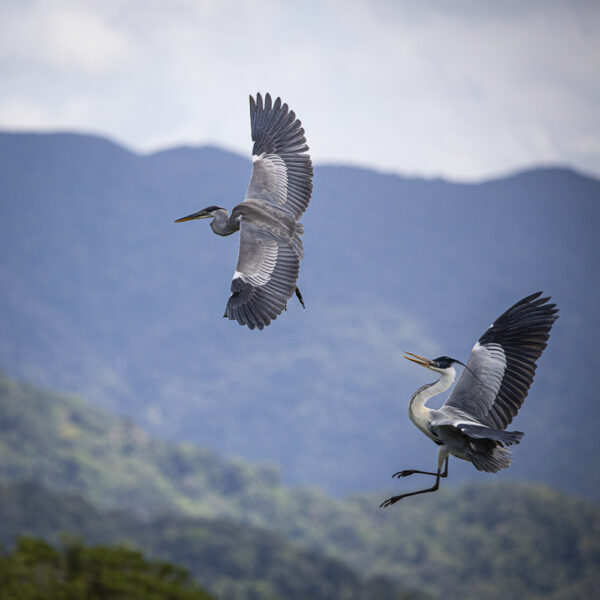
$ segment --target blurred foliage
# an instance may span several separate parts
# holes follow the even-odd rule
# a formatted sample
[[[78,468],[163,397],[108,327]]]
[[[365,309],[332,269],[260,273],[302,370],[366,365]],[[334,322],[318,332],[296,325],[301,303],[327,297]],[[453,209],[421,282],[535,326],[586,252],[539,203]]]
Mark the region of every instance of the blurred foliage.
[[[496,483],[483,486],[471,485],[458,489],[446,487],[439,492],[403,502],[386,511],[376,508],[387,494],[353,496],[341,502],[314,490],[283,487],[275,470],[221,458],[205,450],[153,440],[129,421],[105,415],[77,401],[0,377],[0,482],[34,481],[53,491],[77,493],[93,500],[93,507],[79,497],[51,501],[38,490],[14,492],[2,487],[1,539],[8,542],[19,534],[54,536],[64,530],[101,543],[124,541],[189,568],[209,589],[229,598],[267,599],[276,590],[286,592],[281,598],[332,597],[326,583],[348,581],[354,599],[370,586],[375,591],[397,580],[405,589],[417,590],[435,598],[523,598],[588,598],[600,559],[600,510],[596,505],[540,486]],[[424,480],[416,476],[401,485],[418,490]],[[302,588],[302,581],[315,581],[315,590]],[[364,581],[363,577],[381,577],[388,579]],[[105,511],[117,508],[130,514]],[[293,581],[293,591],[284,585]]]
[[[103,546],[87,547],[76,540],[66,540],[58,550],[44,541],[33,538],[23,537],[18,539],[15,550],[0,556],[0,597],[6,600],[211,600],[210,596],[193,582],[186,571],[168,563],[147,560],[140,552],[122,546],[116,547]]]
[[[217,596],[226,600],[272,600],[278,598],[288,600],[328,600],[332,598],[343,600],[407,600],[418,596],[404,593],[399,585],[387,577],[364,578],[342,561],[296,547],[280,535],[268,530],[224,519],[205,519],[162,516],[147,521],[123,512],[100,512],[85,500],[74,495],[64,495],[48,492],[35,483],[11,484],[0,484],[0,542],[8,545],[20,535],[38,536],[56,544],[61,538],[61,532],[69,532],[93,543],[126,543],[140,548],[151,555],[185,566],[192,572],[199,582]]]

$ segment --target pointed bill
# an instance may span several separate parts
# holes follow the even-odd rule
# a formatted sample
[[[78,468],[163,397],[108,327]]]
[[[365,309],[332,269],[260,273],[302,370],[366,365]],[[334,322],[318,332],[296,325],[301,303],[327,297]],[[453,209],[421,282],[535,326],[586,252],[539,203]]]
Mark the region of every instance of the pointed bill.
[[[178,219],[174,221],[176,223],[188,221],[197,219],[208,218],[214,215],[212,215],[204,210],[197,212],[184,217]]]
[[[427,367],[431,366],[435,366],[435,363],[431,360],[421,356],[405,351],[406,356],[403,357],[419,365]]]

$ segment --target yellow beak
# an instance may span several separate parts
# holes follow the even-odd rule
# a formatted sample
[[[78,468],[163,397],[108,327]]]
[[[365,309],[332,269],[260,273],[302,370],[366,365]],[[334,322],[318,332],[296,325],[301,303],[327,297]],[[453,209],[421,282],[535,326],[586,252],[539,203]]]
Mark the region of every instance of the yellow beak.
[[[408,356],[403,357],[419,365],[427,367],[435,366],[434,361],[418,355],[404,351]]]
[[[199,219],[211,217],[210,213],[208,213],[204,211],[200,211],[195,213],[194,213],[184,217],[178,219],[174,221],[176,223]]]

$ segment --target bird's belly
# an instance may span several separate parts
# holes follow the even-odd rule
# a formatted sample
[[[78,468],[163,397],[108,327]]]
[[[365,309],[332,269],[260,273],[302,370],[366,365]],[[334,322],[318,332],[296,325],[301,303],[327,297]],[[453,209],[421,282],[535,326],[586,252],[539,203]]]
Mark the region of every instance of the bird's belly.
[[[469,449],[467,445],[464,440],[457,436],[458,437],[445,438],[443,441],[443,446],[449,451],[451,455],[455,457],[466,461],[471,462],[469,455]]]
[[[451,425],[435,426],[431,428],[430,437],[437,443],[445,448],[453,456],[470,462],[470,450],[469,445],[464,435],[461,431]]]
[[[454,450],[450,449],[450,453],[455,457],[464,460],[468,462],[472,462],[471,461],[467,454],[462,450]]]

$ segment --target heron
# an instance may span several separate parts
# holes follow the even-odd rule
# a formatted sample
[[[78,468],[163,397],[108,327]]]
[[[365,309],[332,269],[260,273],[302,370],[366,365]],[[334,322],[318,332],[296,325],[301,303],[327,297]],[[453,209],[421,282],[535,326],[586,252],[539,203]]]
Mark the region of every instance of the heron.
[[[304,301],[296,283],[299,273],[299,265],[304,256],[302,239],[303,227],[299,220],[309,203],[312,191],[313,168],[301,122],[279,97],[273,102],[268,92],[264,100],[259,92],[255,99],[250,95],[250,117],[253,146],[252,156],[253,164],[251,177],[244,200],[233,208],[231,214],[224,208],[213,205],[187,216],[177,219],[176,223],[199,219],[212,219],[210,223],[213,233],[226,237],[240,230],[238,259],[231,283],[231,293],[223,316],[254,329],[261,330],[284,311],[294,292],[304,309]]]
[[[471,462],[477,470],[494,473],[511,465],[511,453],[506,447],[520,442],[524,432],[506,430],[522,405],[535,375],[536,362],[546,347],[552,325],[558,317],[556,304],[549,303],[550,297],[542,298],[542,291],[521,299],[498,317],[474,345],[466,364],[447,356],[430,359],[408,352],[405,358],[438,374],[439,378],[434,382],[420,387],[413,395],[409,404],[409,416],[414,425],[439,446],[437,472],[431,472],[412,469],[399,471],[392,476],[400,478],[416,474],[435,476],[435,481],[432,487],[391,497],[383,502],[379,507],[387,507],[407,497],[439,490],[440,478],[448,476],[448,460],[450,455]],[[450,388],[456,377],[455,364],[464,366],[462,374],[444,404],[438,410],[426,407],[427,401]]]

